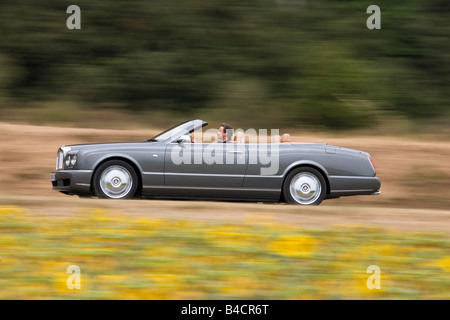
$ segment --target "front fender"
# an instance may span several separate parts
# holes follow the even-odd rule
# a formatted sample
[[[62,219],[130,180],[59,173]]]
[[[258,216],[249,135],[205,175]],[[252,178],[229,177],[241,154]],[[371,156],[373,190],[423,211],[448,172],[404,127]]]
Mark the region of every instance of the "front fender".
[[[142,175],[143,170],[139,163],[132,157],[126,154],[122,153],[109,153],[104,155],[103,155],[91,163],[89,166],[91,170],[95,170],[100,164],[108,160],[113,159],[123,159],[135,165],[135,166],[140,172]]]

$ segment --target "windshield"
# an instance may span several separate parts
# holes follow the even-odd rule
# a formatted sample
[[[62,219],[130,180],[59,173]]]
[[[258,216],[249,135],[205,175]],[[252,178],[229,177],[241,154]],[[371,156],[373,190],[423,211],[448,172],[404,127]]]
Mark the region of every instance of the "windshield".
[[[175,126],[167,130],[148,140],[149,141],[163,141],[171,139],[170,140],[172,141],[179,138],[180,136],[184,134],[188,134],[194,131],[195,129],[200,128],[208,124],[205,122],[201,120],[190,120]]]

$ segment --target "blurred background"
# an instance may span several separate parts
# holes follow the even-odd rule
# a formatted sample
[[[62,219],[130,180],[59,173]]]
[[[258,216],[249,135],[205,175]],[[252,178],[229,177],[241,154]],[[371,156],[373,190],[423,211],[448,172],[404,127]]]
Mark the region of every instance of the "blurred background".
[[[0,3],[0,108],[2,121],[29,122],[39,124],[59,124],[88,127],[148,127],[194,118],[230,122],[237,128],[293,128],[327,130],[371,129],[382,134],[389,130],[410,132],[449,131],[449,66],[450,44],[449,2],[444,0],[418,0],[396,3],[384,0],[376,1],[381,10],[381,30],[368,30],[366,9],[375,1],[291,0],[237,0],[185,1],[171,0],[91,1],[21,0],[10,4],[5,2]],[[81,30],[70,30],[66,27],[67,7],[76,3],[81,9]]]
[[[450,166],[450,75],[450,2],[442,0],[378,1],[348,0],[123,0],[107,1],[20,0],[0,3],[0,254],[0,299],[450,299]],[[292,142],[327,143],[369,152],[374,160],[381,183],[382,196],[351,197],[326,201],[319,207],[302,207],[280,204],[148,200],[112,201],[65,196],[53,191],[47,175],[55,169],[56,152],[61,145],[118,141],[142,141],[179,122],[199,118],[215,126],[224,121],[236,128],[276,128],[292,134]],[[81,267],[81,290],[68,290],[66,268],[72,264]],[[368,6],[376,4],[381,8],[381,31],[366,28]],[[66,26],[69,5],[81,7],[81,30],[69,30]],[[367,286],[369,264],[381,267],[381,290],[370,290]]]

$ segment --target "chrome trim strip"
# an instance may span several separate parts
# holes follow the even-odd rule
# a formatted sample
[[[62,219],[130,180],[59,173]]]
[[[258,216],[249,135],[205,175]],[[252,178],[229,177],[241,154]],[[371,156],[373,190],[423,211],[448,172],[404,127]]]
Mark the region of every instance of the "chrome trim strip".
[[[276,178],[281,179],[285,177],[281,175],[280,175],[245,175],[246,178]]]
[[[72,173],[93,173],[94,170],[85,170],[69,169],[66,169],[62,170],[58,170],[54,172],[57,173],[55,172],[61,173],[69,172]]]
[[[164,173],[165,175],[174,176],[182,175],[183,176],[195,176],[214,177],[235,177],[242,178],[246,175],[240,174],[213,174],[195,173]]]
[[[93,170],[81,170],[71,169],[68,169],[64,170],[58,170],[54,172],[50,173],[56,175],[56,173],[93,173]]]
[[[372,189],[359,189],[357,190],[331,190],[330,193],[343,192],[369,192],[374,190]]]
[[[164,173],[160,172],[144,172],[145,175],[159,175],[178,176],[176,175],[183,176],[195,176],[216,177],[233,177],[244,178],[242,177],[249,178],[283,178],[283,176],[279,175],[275,176],[275,175],[271,176],[265,175],[255,175],[233,174],[216,174],[194,173],[178,173],[168,172]]]
[[[329,176],[330,179],[371,179],[376,178],[375,176]]]

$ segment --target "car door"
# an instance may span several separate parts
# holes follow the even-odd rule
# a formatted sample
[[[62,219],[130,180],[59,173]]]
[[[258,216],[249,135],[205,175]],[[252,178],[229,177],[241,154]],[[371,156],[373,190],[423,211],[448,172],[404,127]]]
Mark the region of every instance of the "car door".
[[[248,162],[248,152],[245,144],[223,143],[184,143],[172,142],[167,145],[165,155],[164,178],[166,187],[177,187],[185,189],[190,189],[233,190],[242,186]]]
[[[286,168],[286,160],[290,159],[291,148],[291,144],[282,144],[260,143],[258,144],[252,143],[247,145],[249,155],[249,159],[245,178],[243,184],[243,188],[254,189],[258,189],[262,192],[274,192],[274,194],[278,194],[281,190],[282,183],[284,178],[283,173]]]

